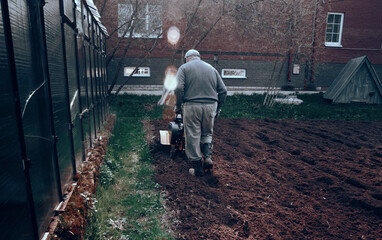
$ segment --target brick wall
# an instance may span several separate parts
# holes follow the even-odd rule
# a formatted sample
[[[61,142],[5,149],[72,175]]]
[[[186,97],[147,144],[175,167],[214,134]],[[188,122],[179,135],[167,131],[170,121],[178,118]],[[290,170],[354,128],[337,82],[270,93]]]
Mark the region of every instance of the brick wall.
[[[344,14],[344,18],[341,47],[325,47],[324,43],[325,31],[325,25],[322,25],[317,31],[317,38],[316,58],[318,62],[337,63],[347,63],[350,59],[361,56],[367,55],[373,64],[382,64],[382,14],[380,13],[382,8],[382,1],[378,0],[365,0],[361,1],[357,0],[335,1],[331,0],[325,5],[323,10],[325,14],[321,14],[318,21],[325,22],[326,20],[327,12],[336,12]]]
[[[300,74],[296,75],[292,74],[290,83],[288,80],[288,66],[287,62],[264,61],[246,60],[219,60],[216,65],[213,60],[209,59],[204,60],[215,67],[220,74],[223,68],[231,68],[246,69],[246,74],[247,78],[243,79],[225,78],[223,80],[227,86],[263,87],[269,86],[272,73],[274,70],[273,82],[277,87],[281,87],[285,85],[289,85],[301,89],[304,87],[304,66],[301,67]],[[144,63],[141,67],[150,67],[151,77],[132,77],[127,83],[127,85],[163,85],[165,75],[164,74],[166,67],[170,65],[170,59],[160,58],[151,58]],[[108,71],[108,78],[110,82],[113,79],[117,65],[119,59],[116,59],[110,63]],[[140,58],[129,58],[124,61],[124,66],[135,66],[140,62]],[[123,76],[123,70],[118,75],[118,80],[116,86],[121,84],[128,78]],[[182,62],[179,59],[175,64],[178,68]]]
[[[305,78],[311,74],[305,65],[305,61],[311,58],[311,47],[314,8],[313,1],[303,1],[307,6],[308,14],[299,20],[304,22],[307,27],[299,31],[302,42],[300,46],[293,44],[289,45],[283,42],[267,41],[261,37],[261,29],[256,32],[245,32],[244,26],[238,26],[240,20],[230,17],[226,17],[220,21],[197,48],[203,55],[203,59],[215,66],[220,73],[222,68],[239,68],[247,70],[247,79],[225,79],[226,85],[239,86],[268,86],[274,63],[284,62],[278,86],[289,85],[300,88],[310,84],[319,87],[328,87],[341,69],[351,58],[367,55],[373,64],[381,79],[382,59],[381,43],[382,39],[382,16],[380,12],[382,5],[382,0],[351,0],[341,1],[327,0],[324,5],[320,0],[317,11],[314,60],[314,84]],[[167,42],[165,33],[145,64],[151,68],[151,78],[133,78],[127,83],[133,85],[137,84],[160,85],[163,81],[165,68],[167,67],[173,54],[176,49]],[[324,47],[327,12],[336,12],[345,13],[344,22],[342,48]],[[185,27],[184,9],[182,10],[179,3],[174,0],[154,0],[163,3],[163,27],[164,33],[172,25],[179,26],[181,33]],[[197,35],[197,30],[204,31],[207,27],[203,18],[214,20],[221,9],[210,0],[205,0],[203,8],[198,12],[199,16],[194,22],[198,24],[190,31]],[[122,0],[108,0],[102,15],[102,21],[110,32],[118,26],[118,2],[127,2]],[[153,40],[134,39],[124,62],[124,66],[134,66],[139,63],[138,57],[144,55],[143,49],[148,47]],[[181,64],[182,49],[188,50],[196,40],[189,36],[175,54],[177,67]],[[295,62],[300,65],[300,73],[296,75],[289,73],[290,81],[288,83],[288,57],[287,50],[290,46],[292,56],[290,70]],[[109,54],[121,39],[115,34],[106,41]],[[114,58],[108,68],[110,82],[113,78],[118,58]],[[123,38],[119,51],[115,55],[120,56],[128,40]],[[195,1],[189,1],[188,11],[192,11]],[[218,65],[214,64],[213,59],[216,54],[219,58]],[[118,77],[118,83],[122,82],[124,78],[121,73]],[[95,2],[100,7],[101,0]]]

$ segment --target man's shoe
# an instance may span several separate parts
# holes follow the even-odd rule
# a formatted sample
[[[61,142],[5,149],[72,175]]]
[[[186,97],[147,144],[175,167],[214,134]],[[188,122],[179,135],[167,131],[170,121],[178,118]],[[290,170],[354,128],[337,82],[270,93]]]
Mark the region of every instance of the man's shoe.
[[[196,177],[200,177],[203,176],[203,170],[202,163],[199,159],[199,161],[192,161],[192,168],[189,169],[189,173],[194,176]]]
[[[204,170],[209,170],[213,168],[213,162],[211,158],[206,158],[204,161],[204,167],[203,165]]]

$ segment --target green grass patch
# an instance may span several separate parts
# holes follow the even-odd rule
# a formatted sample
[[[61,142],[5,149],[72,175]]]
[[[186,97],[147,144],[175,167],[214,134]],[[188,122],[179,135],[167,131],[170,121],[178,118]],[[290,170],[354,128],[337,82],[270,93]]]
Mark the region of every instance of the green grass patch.
[[[297,95],[299,99],[303,100],[302,104],[298,105],[276,104],[272,107],[266,107],[262,105],[264,99],[264,95],[255,94],[253,95],[236,95],[228,96],[225,104],[222,109],[221,116],[223,118],[244,118],[261,119],[265,118],[280,119],[305,119],[328,120],[345,120],[352,121],[356,120],[373,121],[382,121],[382,106],[378,105],[358,104],[354,103],[350,104],[332,104],[323,98],[323,94],[301,94]]]
[[[160,98],[144,96],[140,97],[134,96],[121,96],[116,98],[111,106],[112,110],[117,116],[115,127],[109,142],[107,154],[104,163],[101,167],[100,176],[100,182],[97,188],[96,195],[97,202],[95,206],[96,209],[88,226],[85,238],[90,240],[117,239],[172,239],[166,226],[167,223],[162,222],[164,211],[164,200],[162,196],[158,185],[153,179],[154,170],[152,164],[152,158],[145,140],[145,135],[143,128],[142,120],[161,117],[163,109],[155,104]]]

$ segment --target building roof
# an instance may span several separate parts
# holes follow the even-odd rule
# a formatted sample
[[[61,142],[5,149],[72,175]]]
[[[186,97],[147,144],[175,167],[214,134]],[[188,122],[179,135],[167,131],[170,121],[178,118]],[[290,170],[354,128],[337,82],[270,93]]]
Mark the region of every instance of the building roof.
[[[354,75],[358,72],[364,64],[368,69],[370,74],[376,85],[380,95],[382,95],[382,87],[381,82],[377,75],[375,70],[367,56],[362,56],[355,58],[351,59],[345,66],[338,75],[324,95],[323,97],[326,99],[335,100],[341,93],[347,85],[351,80]]]
[[[101,15],[100,15],[98,10],[96,6],[93,1],[94,0],[87,0],[85,1],[87,5],[88,6],[90,11],[94,18],[97,22],[98,25],[102,31],[106,36],[108,36],[108,32],[106,27],[102,24],[101,19]]]

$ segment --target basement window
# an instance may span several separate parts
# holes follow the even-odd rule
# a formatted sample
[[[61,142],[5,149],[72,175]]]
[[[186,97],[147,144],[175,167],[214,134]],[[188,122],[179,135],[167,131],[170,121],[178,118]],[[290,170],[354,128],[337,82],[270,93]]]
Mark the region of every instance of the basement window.
[[[135,67],[125,67],[124,70],[124,75],[125,77],[129,77],[133,72],[132,77],[150,77],[150,67],[139,67],[135,72],[133,71],[137,68]]]
[[[332,47],[342,47],[341,42],[342,36],[343,24],[344,14],[342,13],[332,13],[330,12],[328,13],[326,30],[325,41],[325,46]]]
[[[242,79],[246,79],[246,70],[244,69],[222,69],[222,78],[231,78]]]

